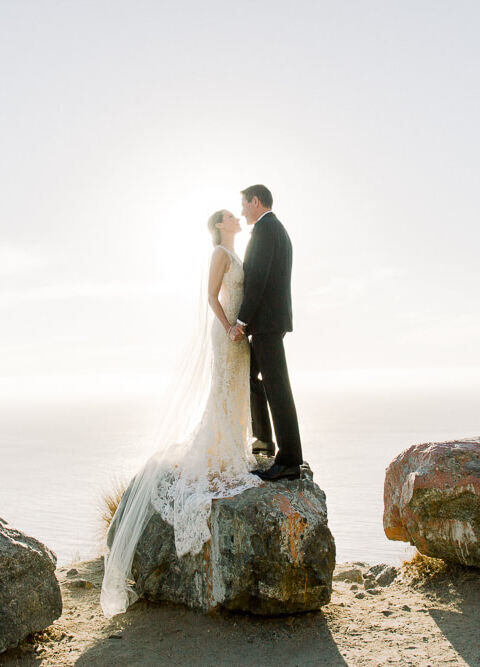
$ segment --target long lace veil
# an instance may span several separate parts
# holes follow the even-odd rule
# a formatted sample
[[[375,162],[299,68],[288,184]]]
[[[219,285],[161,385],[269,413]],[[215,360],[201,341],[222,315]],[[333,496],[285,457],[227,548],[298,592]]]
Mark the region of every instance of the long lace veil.
[[[106,536],[104,547],[104,573],[100,601],[105,616],[109,618],[124,611],[139,598],[133,587],[131,568],[137,544],[154,511],[151,500],[152,491],[160,473],[181,459],[184,444],[197,425],[206,404],[210,389],[211,377],[212,351],[210,334],[213,316],[208,304],[208,277],[212,247],[207,238],[204,247],[198,248],[197,267],[191,270],[190,279],[191,290],[199,290],[197,313],[192,315],[190,342],[186,345],[178,366],[166,391],[156,425],[152,432],[152,455],[133,479],[113,518]],[[175,324],[171,333],[175,337]]]

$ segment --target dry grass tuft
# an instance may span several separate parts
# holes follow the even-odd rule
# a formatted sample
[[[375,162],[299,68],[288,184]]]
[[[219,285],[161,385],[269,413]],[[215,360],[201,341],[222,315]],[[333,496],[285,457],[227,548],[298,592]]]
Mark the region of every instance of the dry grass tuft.
[[[448,572],[451,567],[450,564],[441,559],[427,556],[417,551],[410,560],[403,562],[402,569],[406,577],[417,583],[426,583],[442,576]]]
[[[112,486],[110,491],[103,494],[100,502],[101,508],[101,520],[104,534],[106,533],[109,527],[115,513],[122,497],[127,487],[127,483],[123,480],[116,479],[112,482]]]

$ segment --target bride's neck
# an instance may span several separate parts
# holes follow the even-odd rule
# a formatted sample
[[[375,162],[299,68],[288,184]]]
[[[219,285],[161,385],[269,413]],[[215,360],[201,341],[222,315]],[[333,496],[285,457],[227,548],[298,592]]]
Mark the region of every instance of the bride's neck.
[[[221,241],[221,245],[231,252],[234,252],[234,236],[232,235],[224,236],[222,233]]]

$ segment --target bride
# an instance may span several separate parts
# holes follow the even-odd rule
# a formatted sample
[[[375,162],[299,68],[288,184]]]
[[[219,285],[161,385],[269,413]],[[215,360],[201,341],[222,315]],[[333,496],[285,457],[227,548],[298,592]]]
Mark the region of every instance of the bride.
[[[231,496],[263,483],[261,479],[250,472],[257,465],[248,442],[251,432],[250,393],[250,349],[247,337],[233,332],[243,296],[243,266],[234,249],[234,237],[240,230],[239,219],[227,210],[220,210],[209,217],[208,226],[215,248],[211,256],[208,283],[208,304],[215,315],[207,347],[200,333],[198,338],[203,346],[188,363],[196,391],[189,387],[188,396],[197,399],[207,387],[207,397],[200,420],[185,438],[178,438],[179,428],[165,429],[158,449],[132,481],[116,511],[107,534],[104,558],[105,568],[100,600],[104,614],[107,618],[122,612],[138,598],[132,579],[131,567],[137,544],[154,511],[174,527],[176,551],[179,557],[188,553],[196,554],[210,538],[209,521],[212,499]],[[209,350],[213,355],[209,378],[202,379],[196,366],[205,368]],[[180,416],[185,425],[188,421],[188,411],[194,407],[187,405]]]

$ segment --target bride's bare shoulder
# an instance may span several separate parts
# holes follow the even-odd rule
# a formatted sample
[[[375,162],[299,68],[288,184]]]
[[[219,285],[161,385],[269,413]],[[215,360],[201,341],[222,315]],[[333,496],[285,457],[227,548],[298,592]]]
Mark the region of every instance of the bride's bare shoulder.
[[[217,245],[214,249],[212,253],[211,264],[218,268],[224,267],[227,271],[230,265],[231,259],[228,252],[221,246]]]

